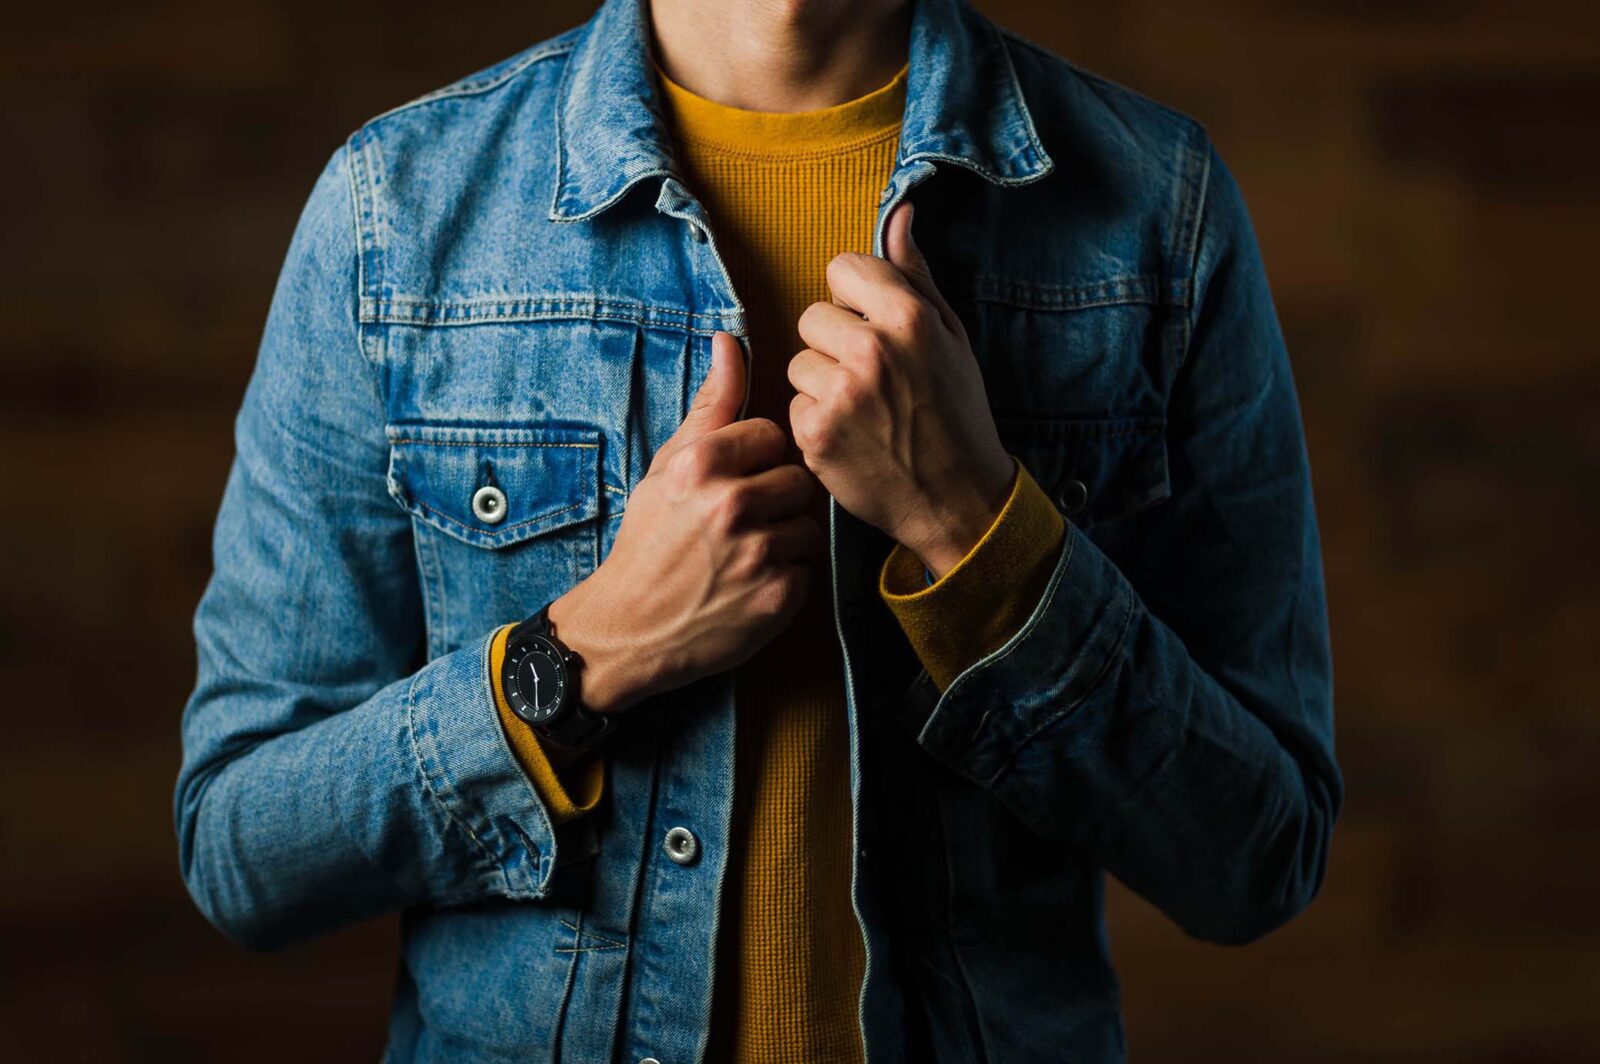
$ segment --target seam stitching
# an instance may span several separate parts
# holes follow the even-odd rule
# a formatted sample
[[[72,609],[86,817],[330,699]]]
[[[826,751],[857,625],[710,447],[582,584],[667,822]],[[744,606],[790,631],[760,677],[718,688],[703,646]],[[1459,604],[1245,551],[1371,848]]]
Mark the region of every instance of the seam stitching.
[[[584,442],[503,441],[487,440],[459,440],[431,439],[416,437],[398,437],[390,439],[390,444],[413,444],[421,446],[461,447],[560,448],[598,449],[599,444]]]
[[[369,126],[396,114],[439,101],[473,95],[481,95],[510,82],[541,61],[570,53],[575,47],[575,41],[568,36],[578,28],[574,28],[543,44],[536,47],[511,67],[496,74],[476,79],[467,79],[436,89],[377,114],[362,125]]]

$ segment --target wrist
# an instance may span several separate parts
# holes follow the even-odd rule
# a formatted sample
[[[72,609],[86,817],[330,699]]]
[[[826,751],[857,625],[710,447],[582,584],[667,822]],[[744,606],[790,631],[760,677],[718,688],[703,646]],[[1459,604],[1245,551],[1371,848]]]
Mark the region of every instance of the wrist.
[[[955,493],[939,507],[931,509],[933,515],[919,532],[897,540],[916,555],[934,581],[940,579],[966,557],[991,529],[1002,511],[1015,483],[1016,465],[1010,454],[1003,454],[1003,465],[998,464],[984,477],[965,484],[961,492]]]
[[[619,712],[631,707],[650,693],[648,679],[635,646],[606,621],[605,617],[589,606],[584,583],[549,603],[547,618],[557,639],[578,655],[580,662],[578,692],[582,705],[593,712],[606,714]]]

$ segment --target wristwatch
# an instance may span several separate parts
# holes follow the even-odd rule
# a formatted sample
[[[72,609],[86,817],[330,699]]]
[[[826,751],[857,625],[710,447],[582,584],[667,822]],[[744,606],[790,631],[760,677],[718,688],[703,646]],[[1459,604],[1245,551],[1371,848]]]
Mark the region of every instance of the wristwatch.
[[[580,750],[595,744],[613,725],[612,716],[594,712],[581,704],[578,679],[582,663],[580,657],[557,638],[549,621],[548,604],[509,632],[501,675],[502,690],[513,713],[540,736],[561,746]]]

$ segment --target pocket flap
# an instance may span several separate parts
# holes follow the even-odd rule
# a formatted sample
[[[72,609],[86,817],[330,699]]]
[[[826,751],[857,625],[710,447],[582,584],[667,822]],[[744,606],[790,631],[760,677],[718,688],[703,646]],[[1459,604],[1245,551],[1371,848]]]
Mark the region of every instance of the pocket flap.
[[[1170,496],[1164,418],[1063,419],[1023,417],[996,417],[996,424],[1003,446],[1018,457],[1064,515],[1085,526],[1137,512]]]
[[[599,503],[599,453],[601,432],[597,427],[568,423],[504,426],[397,423],[385,427],[390,444],[389,493],[416,518],[464,542],[493,549],[511,545],[597,516]]]

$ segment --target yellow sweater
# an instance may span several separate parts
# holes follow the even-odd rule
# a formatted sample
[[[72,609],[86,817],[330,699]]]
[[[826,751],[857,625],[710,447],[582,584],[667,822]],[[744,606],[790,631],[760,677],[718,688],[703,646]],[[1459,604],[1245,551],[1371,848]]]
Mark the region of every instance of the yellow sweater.
[[[862,1055],[856,1015],[865,956],[850,900],[851,815],[843,665],[832,616],[828,562],[818,560],[807,601],[788,628],[736,670],[735,818],[730,842],[713,1000],[711,1060],[859,1061]],[[751,112],[703,99],[657,72],[682,176],[710,213],[716,245],[748,314],[752,361],[748,416],[768,416],[788,430],[787,361],[804,346],[794,324],[807,305],[830,298],[823,271],[839,251],[869,252],[879,193],[892,170],[908,72],[904,66],[889,83],[866,95],[826,109],[796,113]],[[1003,643],[1029,615],[1058,556],[1065,522],[1025,468],[1017,462],[1010,497],[988,533],[961,562],[930,586],[919,558],[899,545],[884,560],[878,590],[941,691],[966,667]],[[561,821],[594,807],[603,792],[604,749],[556,775],[527,726],[514,717],[497,687],[497,702],[507,738],[554,816]],[[508,624],[492,642],[492,675],[498,681]],[[814,516],[827,528],[827,494],[818,492]],[[800,460],[791,436],[790,462]]]

